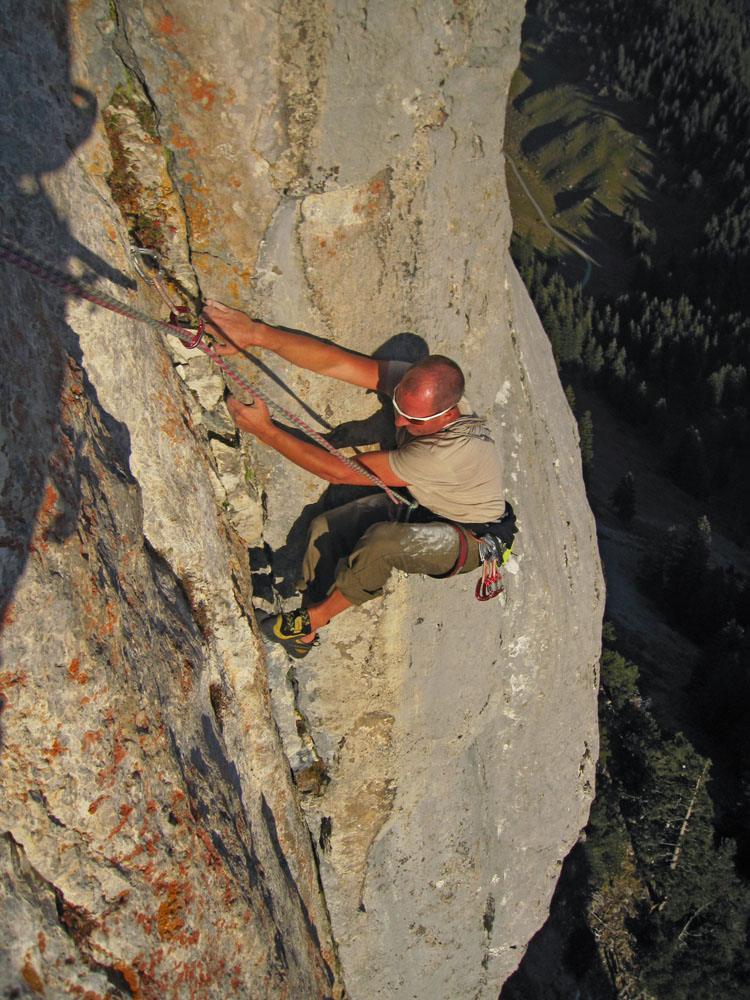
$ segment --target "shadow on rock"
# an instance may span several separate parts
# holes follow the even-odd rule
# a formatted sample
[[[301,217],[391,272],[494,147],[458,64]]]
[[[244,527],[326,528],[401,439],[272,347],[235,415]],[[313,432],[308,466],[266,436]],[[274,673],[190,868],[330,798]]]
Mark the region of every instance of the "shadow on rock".
[[[72,82],[67,5],[63,0],[34,0],[24,4],[13,2],[3,8],[4,53],[0,69],[4,99],[0,107],[0,129],[14,140],[4,144],[0,156],[0,201],[3,206],[0,228],[5,236],[60,268],[73,257],[83,265],[84,279],[101,276],[123,287],[134,287],[133,281],[78,242],[44,189],[43,177],[59,174],[91,132],[98,112],[95,95]],[[55,467],[60,461],[62,407],[61,392],[82,358],[77,336],[65,321],[65,298],[58,292],[5,262],[0,267],[4,352],[0,386],[0,517],[4,523],[0,544],[0,629],[6,622],[14,588],[26,565],[40,519],[55,502]],[[75,529],[76,517],[56,518],[51,540],[60,542]],[[76,498],[65,496],[68,507]]]

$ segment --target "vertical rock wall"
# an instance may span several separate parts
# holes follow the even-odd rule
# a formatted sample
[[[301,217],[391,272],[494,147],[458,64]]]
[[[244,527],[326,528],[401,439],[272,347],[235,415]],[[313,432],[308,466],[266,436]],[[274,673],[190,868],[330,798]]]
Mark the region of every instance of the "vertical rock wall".
[[[3,996],[185,998],[338,996],[342,991],[312,850],[272,715],[261,648],[252,628],[247,551],[226,521],[199,405],[179,379],[160,337],[151,330],[62,295],[1,264],[4,342],[1,401],[2,637],[0,672],[0,992]],[[113,34],[106,4],[69,11],[61,4],[37,2],[4,9],[3,133],[15,139],[3,147],[2,232],[142,308],[155,309],[153,300],[136,296],[125,228],[105,180],[113,166],[98,106],[105,106],[116,86],[127,86],[122,64],[106,42]]]
[[[521,3],[436,0],[409,4],[284,1],[274,9],[256,2],[156,4],[34,1],[5,14],[9,102],[0,111],[13,143],[2,158],[2,231],[152,312],[160,303],[133,280],[127,230],[162,252],[172,289],[193,301],[200,291],[362,351],[412,359],[427,350],[453,355],[467,371],[471,400],[493,423],[521,530],[505,604],[474,602],[472,580],[393,579],[385,597],[349,612],[324,631],[322,646],[291,672],[282,652],[264,650],[254,634],[251,604],[294,603],[294,574],[310,517],[342,496],[235,434],[221,403],[223,386],[208,362],[129,321],[68,300],[0,264],[7,339],[0,460],[3,555],[1,869],[6,921],[0,979],[12,988],[127,996],[334,996],[406,998],[494,998],[546,914],[559,866],[587,818],[597,752],[595,672],[604,595],[592,521],[583,490],[575,430],[543,332],[507,255],[510,226],[502,152],[504,106],[519,44]],[[376,398],[264,359],[277,381],[247,360],[242,370],[343,445],[367,446],[387,437],[390,418]]]

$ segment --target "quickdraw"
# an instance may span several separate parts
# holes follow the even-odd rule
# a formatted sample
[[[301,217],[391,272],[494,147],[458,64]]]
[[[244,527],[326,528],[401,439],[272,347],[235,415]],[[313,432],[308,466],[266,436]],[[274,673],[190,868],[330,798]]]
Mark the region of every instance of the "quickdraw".
[[[476,586],[475,595],[478,601],[487,601],[498,596],[504,589],[501,579],[500,568],[509,553],[500,540],[489,534],[478,537],[464,527],[452,522],[444,522],[455,530],[459,544],[459,551],[457,559],[451,570],[443,574],[430,574],[437,579],[449,578],[459,573],[466,564],[469,548],[468,539],[478,542],[480,558],[482,565],[482,575]]]
[[[131,245],[130,252],[134,268],[143,281],[152,286],[170,311],[169,323],[177,325],[187,332],[194,324],[191,311],[187,306],[175,304],[167,293],[163,284],[163,274],[158,253],[152,250]],[[199,317],[195,326],[195,332],[193,337],[187,337],[183,342],[188,349],[194,349],[202,342],[205,328],[203,317]],[[146,266],[150,260],[154,274],[147,273]]]
[[[475,593],[476,599],[484,602],[496,597],[503,592],[504,588],[502,582],[497,559],[492,559],[483,563],[482,570],[482,575],[476,586]]]
[[[482,575],[476,586],[475,595],[478,601],[487,601],[500,595],[504,589],[501,578],[500,568],[507,558],[510,550],[500,538],[488,533],[479,539],[479,552],[482,563]]]

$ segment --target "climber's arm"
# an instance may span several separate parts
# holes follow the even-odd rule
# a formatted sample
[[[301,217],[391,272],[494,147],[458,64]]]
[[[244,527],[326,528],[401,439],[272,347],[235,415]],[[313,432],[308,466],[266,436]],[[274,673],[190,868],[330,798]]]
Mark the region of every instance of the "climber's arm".
[[[263,400],[256,400],[254,404],[246,406],[230,395],[227,399],[227,406],[234,422],[242,430],[253,434],[260,440],[297,465],[331,483],[353,485],[371,485],[372,480],[352,469],[334,455],[310,442],[299,438],[271,421],[269,410]],[[356,461],[365,466],[387,485],[395,487],[408,485],[392,472],[387,451],[374,451],[358,456]]]
[[[208,301],[203,315],[209,330],[218,341],[217,354],[233,354],[251,347],[257,347],[270,350],[296,366],[368,389],[376,390],[382,388],[387,362],[367,357],[304,333],[274,327],[253,320],[243,312],[214,301]]]

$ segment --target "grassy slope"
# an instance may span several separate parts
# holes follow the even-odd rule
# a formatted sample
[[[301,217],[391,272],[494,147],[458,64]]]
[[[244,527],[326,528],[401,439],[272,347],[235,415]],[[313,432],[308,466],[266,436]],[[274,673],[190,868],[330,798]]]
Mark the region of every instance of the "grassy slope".
[[[621,216],[627,205],[636,208],[647,226],[657,229],[661,238],[652,255],[659,267],[677,266],[688,257],[706,221],[706,204],[697,193],[692,199],[669,197],[656,189],[660,173],[671,179],[671,166],[655,159],[653,140],[641,110],[589,91],[575,49],[556,50],[553,57],[535,40],[533,19],[529,19],[529,36],[523,46],[521,63],[512,83],[505,135],[506,149],[550,222],[562,233],[575,240],[597,262],[587,291],[593,294],[617,294],[625,290],[636,262],[625,233]],[[551,236],[509,169],[507,173],[516,234],[522,236],[531,231],[535,247],[546,250]],[[564,257],[563,273],[571,280],[580,280],[581,267],[572,251]]]

